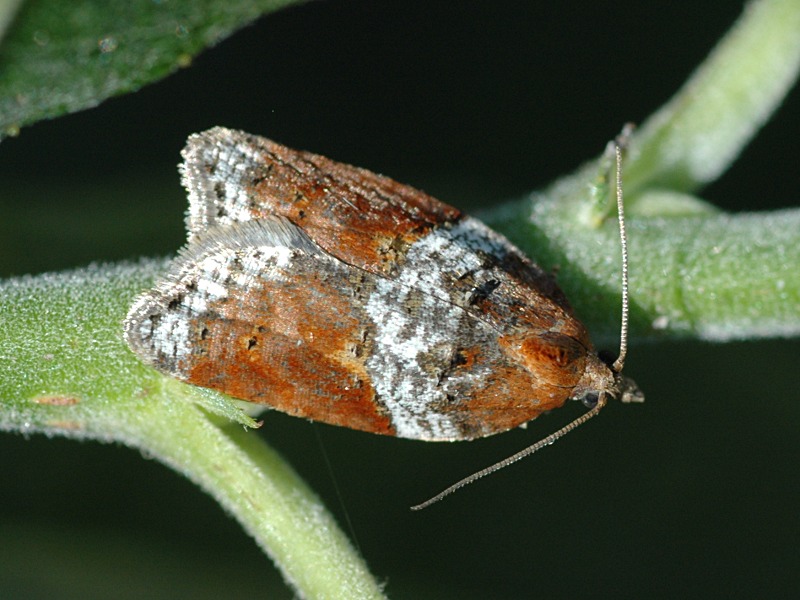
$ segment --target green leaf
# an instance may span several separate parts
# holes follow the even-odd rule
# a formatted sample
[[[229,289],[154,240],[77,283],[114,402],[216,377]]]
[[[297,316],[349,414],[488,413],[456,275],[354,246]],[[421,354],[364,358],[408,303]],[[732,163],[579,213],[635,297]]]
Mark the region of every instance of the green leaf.
[[[261,15],[299,1],[295,0],[232,0],[222,3],[212,0],[131,0],[122,2],[41,0],[26,2],[19,10],[0,48],[0,138],[18,132],[20,127],[45,119],[95,106],[109,97],[136,90],[190,64],[193,57],[206,48],[212,46]],[[13,14],[14,5],[0,6],[0,18]]]

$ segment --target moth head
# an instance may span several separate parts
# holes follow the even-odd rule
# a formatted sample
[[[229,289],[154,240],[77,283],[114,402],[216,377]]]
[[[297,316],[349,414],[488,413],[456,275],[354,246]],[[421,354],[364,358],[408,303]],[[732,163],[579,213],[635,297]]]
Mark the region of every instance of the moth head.
[[[605,353],[601,352],[598,357],[600,365],[596,363],[588,365],[586,376],[588,380],[580,394],[576,397],[587,409],[594,409],[599,405],[604,405],[609,397],[619,400],[624,403],[644,402],[644,394],[634,381],[615,369],[617,363],[615,358],[610,358]]]

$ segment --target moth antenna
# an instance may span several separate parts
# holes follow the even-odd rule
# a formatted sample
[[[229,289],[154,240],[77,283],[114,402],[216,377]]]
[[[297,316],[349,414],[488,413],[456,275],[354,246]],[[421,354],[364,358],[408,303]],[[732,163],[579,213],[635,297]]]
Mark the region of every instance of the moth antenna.
[[[623,369],[628,346],[629,310],[629,293],[628,260],[627,237],[625,223],[622,178],[622,164],[623,152],[628,142],[634,125],[626,124],[622,132],[613,142],[615,158],[615,191],[617,207],[621,249],[621,287],[622,291],[621,300],[622,307],[620,341],[620,348],[618,358],[613,362],[612,369],[619,374]]]
[[[598,414],[606,403],[606,393],[601,393],[595,406],[585,413],[562,428],[533,444],[514,454],[492,465],[470,475],[453,484],[438,494],[419,504],[410,507],[413,511],[421,510],[432,505],[458,490],[488,475],[506,467],[530,455],[547,446],[552,444],[560,438]]]
[[[619,355],[611,367],[615,373],[620,373],[624,366],[628,344],[629,312],[628,260],[627,237],[625,225],[622,177],[622,165],[623,153],[627,145],[634,126],[627,123],[618,137],[608,145],[607,153],[613,151],[615,161],[614,178],[621,250],[621,267],[622,307]],[[414,511],[422,510],[436,503],[460,489],[484,477],[508,466],[526,457],[551,444],[598,414],[607,402],[606,392],[601,392],[596,405],[588,411],[565,426],[532,445],[492,465],[465,477],[424,502],[410,507]]]

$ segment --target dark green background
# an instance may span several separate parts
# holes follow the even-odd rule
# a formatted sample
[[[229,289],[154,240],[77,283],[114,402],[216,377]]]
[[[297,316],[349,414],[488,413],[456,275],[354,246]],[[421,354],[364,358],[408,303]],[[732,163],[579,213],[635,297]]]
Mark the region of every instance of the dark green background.
[[[599,152],[625,121],[640,121],[670,96],[739,14],[735,2],[697,8],[694,3],[482,2],[369,3],[314,2],[264,19],[197,59],[192,67],[136,94],[107,102],[97,109],[36,125],[0,145],[0,272],[3,276],[69,268],[90,262],[174,253],[183,241],[182,217],[186,202],[175,170],[186,135],[217,124],[235,127],[392,175],[464,208],[481,207],[544,185]],[[797,425],[800,421],[797,340],[717,345],[685,343],[634,346],[626,369],[648,394],[644,406],[609,406],[602,416],[562,442],[420,514],[406,508],[463,475],[522,448],[581,412],[575,405],[538,420],[529,428],[480,442],[439,445],[380,438],[270,414],[261,431],[303,474],[344,522],[345,509],[365,558],[393,598],[774,597],[797,593],[800,528]],[[122,447],[0,435],[0,598],[291,597],[252,541],[208,497],[164,467]],[[729,211],[797,206],[800,125],[796,92],[726,176],[703,195]]]

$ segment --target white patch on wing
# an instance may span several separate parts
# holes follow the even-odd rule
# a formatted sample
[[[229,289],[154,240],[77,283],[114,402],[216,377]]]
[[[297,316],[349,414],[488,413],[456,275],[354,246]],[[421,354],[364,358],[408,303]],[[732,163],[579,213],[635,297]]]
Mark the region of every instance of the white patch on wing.
[[[201,235],[209,228],[245,222],[253,219],[251,208],[253,200],[247,185],[254,175],[266,167],[262,152],[246,134],[220,127],[190,136],[183,154],[184,162],[179,168],[184,186],[189,193],[189,207],[187,223],[190,238]]]
[[[147,362],[164,372],[181,377],[188,376],[187,366],[196,347],[196,338],[202,329],[198,324],[221,308],[228,299],[231,290],[263,285],[264,280],[278,280],[291,275],[292,259],[298,254],[317,254],[322,252],[301,230],[283,218],[273,217],[222,227],[214,227],[185,247],[170,266],[167,274],[155,287],[138,298],[129,312],[124,324],[124,335],[132,350]]]
[[[395,279],[380,279],[365,308],[376,328],[373,350],[366,363],[374,388],[389,411],[398,436],[420,439],[458,439],[460,433],[451,415],[440,413],[433,407],[447,403],[448,389],[455,389],[460,383],[453,377],[444,383],[430,363],[434,359],[439,365],[449,360],[461,341],[470,339],[463,330],[466,323],[466,311],[452,303],[447,287],[452,279],[481,269],[482,260],[479,252],[502,252],[506,247],[485,235],[486,226],[467,218],[450,230],[442,228],[433,231],[414,243],[407,253],[402,271]],[[486,374],[476,371],[460,375],[462,384],[466,380],[477,382]]]

